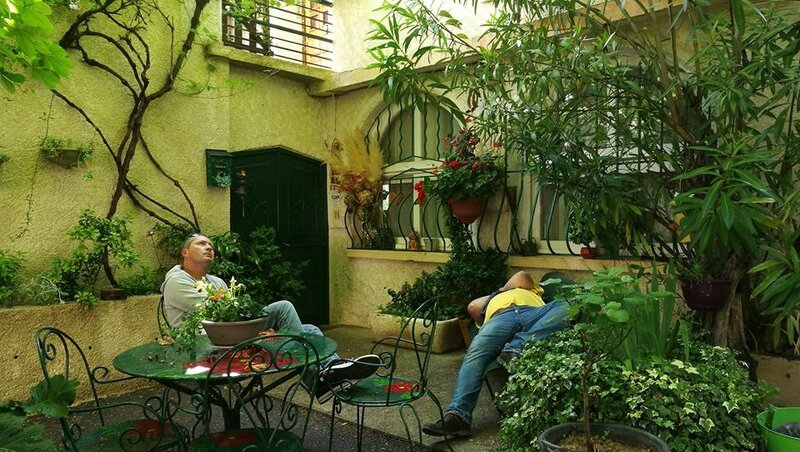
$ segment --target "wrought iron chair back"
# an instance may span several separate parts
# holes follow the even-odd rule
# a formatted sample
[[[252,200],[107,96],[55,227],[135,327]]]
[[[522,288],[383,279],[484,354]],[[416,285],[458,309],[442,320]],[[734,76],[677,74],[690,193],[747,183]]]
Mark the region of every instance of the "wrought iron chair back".
[[[157,323],[159,331],[160,337],[164,337],[170,334],[171,326],[166,316],[165,309],[165,301],[163,293],[160,297],[159,302],[157,306]]]
[[[69,407],[69,418],[59,419],[62,429],[62,441],[66,450],[74,451],[87,448],[90,442],[105,441],[107,450],[158,450],[183,442],[185,432],[167,422],[159,412],[163,407],[163,401],[157,397],[152,397],[144,404],[129,402],[118,402],[111,404],[103,404],[98,396],[97,385],[120,382],[134,378],[129,376],[109,378],[109,369],[104,366],[91,367],[85,353],[76,341],[66,333],[54,327],[43,327],[35,332],[35,341],[39,361],[45,381],[50,385],[52,376],[61,374],[68,380],[77,381],[88,386],[91,400],[85,407]],[[137,420],[120,422],[109,425],[106,418],[109,411],[120,409],[130,412],[131,408],[140,413],[143,418]],[[100,425],[98,432],[88,433],[82,431],[80,424],[81,414],[96,415]],[[115,442],[108,443],[108,436],[114,436]]]
[[[357,449],[361,451],[365,411],[366,407],[378,407],[399,406],[401,416],[410,446],[413,450],[413,443],[405,412],[410,410],[416,419],[419,434],[417,443],[421,443],[421,430],[420,419],[411,403],[425,395],[429,396],[439,410],[440,418],[443,414],[440,402],[428,386],[428,372],[431,360],[432,347],[435,339],[439,304],[444,297],[440,295],[432,298],[420,305],[411,316],[403,319],[399,334],[377,340],[370,351],[381,358],[381,363],[374,375],[334,391],[334,401],[332,409],[329,450],[332,446],[335,413],[341,413],[342,404],[354,405],[357,409]],[[409,348],[413,351],[411,358],[413,365],[410,369],[402,364],[398,365],[398,352]],[[334,365],[350,361],[339,359]]]
[[[228,443],[239,434],[252,441],[239,444],[249,450],[268,450],[285,451],[300,450],[307,432],[316,384],[318,352],[310,342],[301,336],[289,334],[277,334],[268,336],[257,337],[240,343],[224,352],[214,360],[204,386],[205,407],[210,410],[211,398],[224,397],[238,405],[244,414],[244,418],[253,428],[228,432],[210,433],[210,416],[206,417],[206,434],[191,446],[197,445],[200,451],[221,446],[218,440],[223,439]],[[289,384],[281,398],[275,403],[268,395],[269,388],[264,384],[265,379],[275,379],[270,386]],[[295,397],[298,391],[304,391],[307,396],[295,404]],[[228,378],[222,386],[216,379],[221,374]]]

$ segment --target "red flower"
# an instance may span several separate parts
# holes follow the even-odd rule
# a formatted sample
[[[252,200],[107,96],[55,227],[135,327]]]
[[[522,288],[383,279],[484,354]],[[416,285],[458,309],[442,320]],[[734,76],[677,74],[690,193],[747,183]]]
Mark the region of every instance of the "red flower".
[[[423,181],[419,181],[413,184],[413,189],[417,192],[417,196],[416,203],[419,204],[423,204],[425,200],[426,196],[426,194],[424,190],[424,185]]]
[[[384,392],[390,392],[394,394],[405,394],[413,391],[416,387],[416,385],[409,382],[395,382],[390,385],[383,386]]]
[[[477,169],[478,165],[476,161],[475,163],[473,163],[471,167],[473,171]]]
[[[460,163],[454,160],[448,163],[448,165],[449,167],[453,169],[457,169]]]
[[[254,443],[257,439],[257,436],[255,432],[246,430],[230,430],[228,431],[215,433],[210,435],[210,439],[214,442],[217,447],[239,447]]]
[[[446,166],[448,165],[447,161],[442,161],[441,166]]]

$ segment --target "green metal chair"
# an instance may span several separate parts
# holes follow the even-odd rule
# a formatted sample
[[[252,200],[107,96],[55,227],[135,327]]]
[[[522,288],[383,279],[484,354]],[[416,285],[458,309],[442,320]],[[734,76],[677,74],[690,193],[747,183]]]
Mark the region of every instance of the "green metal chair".
[[[306,434],[314,397],[318,353],[312,344],[303,337],[289,334],[275,334],[267,338],[259,337],[245,341],[227,350],[214,360],[201,393],[206,411],[204,435],[188,445],[190,451],[266,451],[287,452],[300,451]],[[224,397],[239,407],[250,427],[211,432],[211,413],[212,398]],[[267,395],[268,389],[264,383],[266,379],[271,379],[271,386],[289,384],[279,401],[275,401]],[[295,395],[300,390],[308,395],[295,404]],[[211,378],[220,374],[227,377],[223,385]]]
[[[424,302],[409,318],[404,318],[398,336],[382,338],[373,345],[370,352],[381,357],[382,364],[376,366],[377,370],[374,375],[351,384],[345,383],[343,387],[332,388],[334,394],[331,416],[329,450],[332,450],[335,414],[340,413],[343,404],[354,406],[357,411],[357,450],[361,452],[366,408],[398,406],[410,448],[415,449],[405,412],[410,410],[417,422],[418,443],[422,443],[420,419],[411,403],[426,395],[430,397],[439,410],[440,419],[443,418],[443,410],[438,399],[428,386],[428,373],[432,345],[435,338],[439,301],[440,297],[436,297]],[[398,353],[401,343],[413,350],[411,369],[402,369],[398,364]],[[329,364],[334,365],[353,361],[342,359]]]
[[[171,326],[169,322],[166,317],[165,308],[165,301],[163,293],[160,297],[159,302],[157,306],[157,323],[159,331],[160,337],[163,338],[170,334]]]
[[[69,417],[59,420],[62,428],[62,440],[65,450],[72,451],[152,451],[174,448],[180,449],[185,442],[186,434],[185,430],[179,426],[170,422],[163,414],[169,411],[164,400],[159,397],[152,397],[143,404],[128,401],[109,404],[102,404],[97,394],[97,385],[115,383],[131,379],[135,377],[108,378],[109,368],[102,366],[91,368],[83,351],[75,340],[63,331],[52,327],[39,328],[35,334],[35,342],[40,363],[45,380],[50,385],[51,376],[62,374],[68,379],[88,385],[91,397],[90,402],[84,406],[77,407],[69,406]],[[113,412],[128,412],[132,410],[141,416],[134,419],[111,423],[106,421],[112,417],[116,417]],[[99,420],[99,427],[85,431],[80,425],[96,425]]]

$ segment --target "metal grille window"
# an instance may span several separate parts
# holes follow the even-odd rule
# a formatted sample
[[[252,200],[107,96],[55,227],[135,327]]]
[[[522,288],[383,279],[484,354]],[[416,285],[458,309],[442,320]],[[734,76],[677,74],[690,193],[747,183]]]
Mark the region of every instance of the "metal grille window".
[[[333,5],[331,1],[319,0],[298,0],[295,4],[278,7],[269,6],[266,0],[257,0],[251,9],[244,10],[238,0],[222,0],[222,31],[223,41],[226,45],[306,65],[324,68],[331,68],[333,48],[332,32],[333,22]]]

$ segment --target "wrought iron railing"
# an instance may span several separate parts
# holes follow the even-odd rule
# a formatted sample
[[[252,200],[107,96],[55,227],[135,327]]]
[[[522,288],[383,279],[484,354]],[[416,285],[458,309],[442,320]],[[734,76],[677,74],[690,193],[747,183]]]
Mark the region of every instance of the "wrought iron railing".
[[[441,109],[411,108],[400,105],[389,105],[374,120],[366,140],[378,139],[386,161],[382,199],[365,205],[352,204],[346,209],[345,228],[350,238],[352,248],[447,252],[452,250],[447,227],[448,210],[440,199],[430,196],[423,203],[419,203],[413,188],[415,183],[435,178],[434,171],[443,155],[440,138],[454,133],[460,126],[450,117],[446,117]],[[516,154],[506,154],[504,158],[505,176],[501,189],[487,205],[478,221],[470,226],[473,243],[478,250],[495,249],[511,254],[530,255],[541,253],[561,255],[578,255],[582,246],[569,240],[576,225],[572,220],[574,213],[566,206],[565,195],[547,185],[539,184],[531,174],[524,171],[525,166],[524,158]],[[666,257],[675,254],[681,247],[673,233],[665,232],[667,247],[650,244],[643,250],[622,250],[623,255]]]
[[[331,68],[333,49],[332,31],[333,23],[333,5],[331,1],[319,0],[299,0],[295,4],[278,7],[273,7],[257,0],[252,10],[244,11],[237,0],[222,0],[222,38],[225,45],[306,65],[323,68]]]

